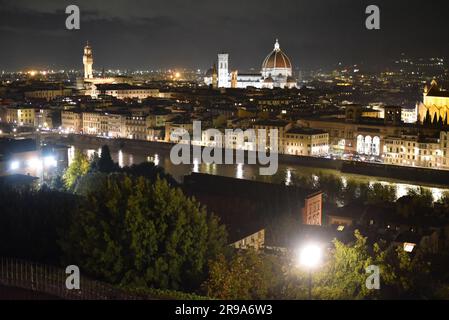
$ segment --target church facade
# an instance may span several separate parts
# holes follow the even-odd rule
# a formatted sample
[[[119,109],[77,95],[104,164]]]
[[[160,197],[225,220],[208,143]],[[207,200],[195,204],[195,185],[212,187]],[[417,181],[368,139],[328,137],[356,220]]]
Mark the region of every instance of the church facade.
[[[293,78],[291,61],[285,53],[281,49],[278,40],[276,40],[274,48],[263,61],[260,73],[239,73],[237,70],[229,71],[229,56],[226,52],[218,54],[218,69],[216,64],[207,72],[204,78],[204,83],[215,88],[245,88],[249,87],[274,89],[275,88],[297,88],[297,80]]]
[[[443,121],[449,121],[448,117],[449,105],[449,91],[442,89],[434,79],[431,83],[430,87],[426,85],[424,89],[423,98],[423,102],[418,104],[418,120],[423,123],[429,115],[431,118],[426,120],[431,122],[442,120]]]

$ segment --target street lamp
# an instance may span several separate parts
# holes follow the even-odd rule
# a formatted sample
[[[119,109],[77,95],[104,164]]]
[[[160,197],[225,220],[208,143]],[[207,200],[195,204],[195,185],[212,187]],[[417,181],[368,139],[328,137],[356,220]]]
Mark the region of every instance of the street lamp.
[[[319,265],[321,259],[322,251],[319,245],[312,243],[308,243],[302,247],[299,251],[298,256],[298,261],[299,265],[306,267],[308,270],[309,275],[308,292],[308,297],[310,301],[312,298],[312,270]]]

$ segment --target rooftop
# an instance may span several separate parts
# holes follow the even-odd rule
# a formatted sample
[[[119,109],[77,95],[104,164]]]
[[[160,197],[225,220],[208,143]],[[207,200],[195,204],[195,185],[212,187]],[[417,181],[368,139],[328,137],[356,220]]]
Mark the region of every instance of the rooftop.
[[[121,84],[100,84],[96,85],[97,89],[100,91],[119,90],[148,90],[152,89],[157,90],[157,89],[152,87],[146,86],[142,86],[127,84],[128,83],[123,83]]]
[[[323,134],[327,133],[327,132],[323,130],[310,128],[302,127],[295,127],[290,129],[285,133],[290,134],[295,134],[310,135],[314,135]]]
[[[267,126],[280,127],[284,127],[288,125],[289,123],[288,121],[280,120],[260,120],[255,122],[255,125],[262,126]]]

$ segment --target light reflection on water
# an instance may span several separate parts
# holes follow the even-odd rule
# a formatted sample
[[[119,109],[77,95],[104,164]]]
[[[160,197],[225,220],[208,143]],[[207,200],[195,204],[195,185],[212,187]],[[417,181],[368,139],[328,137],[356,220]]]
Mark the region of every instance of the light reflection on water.
[[[237,164],[236,174],[236,178],[241,179],[245,178],[244,177],[244,173],[243,164],[239,163],[240,164]]]
[[[168,151],[135,152],[131,153],[120,150],[111,150],[111,155],[114,161],[119,163],[120,167],[127,166],[144,162],[149,161],[161,166],[177,180],[182,181],[184,176],[190,174],[191,172],[211,174],[216,175],[269,182],[281,183],[287,185],[291,185],[293,175],[307,177],[312,176],[313,183],[317,183],[319,179],[318,175],[321,173],[340,176],[343,186],[346,186],[349,180],[354,180],[360,183],[367,183],[371,186],[376,183],[380,183],[384,185],[394,186],[396,190],[396,197],[399,198],[407,194],[409,190],[419,190],[420,184],[406,183],[391,179],[380,178],[365,176],[342,173],[334,170],[299,166],[291,164],[287,165],[279,163],[277,175],[271,176],[259,176],[259,169],[257,165],[238,164],[234,165],[223,165],[200,163],[199,159],[195,158],[192,165],[186,164],[174,165],[170,160]],[[433,187],[424,187],[422,188],[430,190],[435,201],[440,199],[445,192],[449,192],[449,188]],[[72,146],[68,149],[69,155],[69,163],[71,163],[76,147]],[[81,149],[89,156],[100,150],[93,149]]]
[[[286,171],[285,185],[289,186],[291,183],[291,170],[289,167]]]

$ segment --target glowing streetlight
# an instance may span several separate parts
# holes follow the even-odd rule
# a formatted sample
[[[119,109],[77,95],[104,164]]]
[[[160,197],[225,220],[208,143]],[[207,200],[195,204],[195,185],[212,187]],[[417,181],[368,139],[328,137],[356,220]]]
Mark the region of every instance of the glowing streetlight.
[[[19,169],[20,165],[19,161],[14,161],[12,162],[11,162],[10,166],[11,170],[14,170],[12,171]]]
[[[307,268],[309,273],[308,296],[310,301],[312,298],[312,270],[318,266],[321,262],[322,250],[319,245],[313,243],[309,243],[304,246],[299,250],[298,255],[298,264]]]
[[[318,245],[314,244],[308,244],[302,248],[299,253],[299,264],[307,267],[308,268],[313,268],[317,266],[321,260],[321,249]]]

